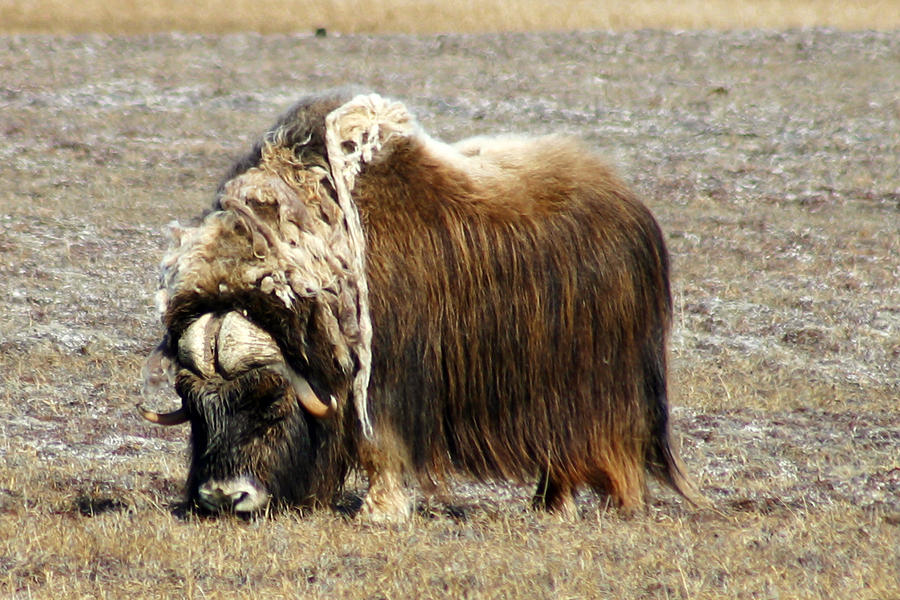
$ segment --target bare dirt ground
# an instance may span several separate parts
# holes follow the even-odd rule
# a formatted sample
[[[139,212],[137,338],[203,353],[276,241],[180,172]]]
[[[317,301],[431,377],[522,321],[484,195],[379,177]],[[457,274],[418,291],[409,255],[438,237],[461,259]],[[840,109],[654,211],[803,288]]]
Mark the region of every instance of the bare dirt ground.
[[[323,597],[900,598],[900,34],[804,32],[531,34],[362,37],[156,35],[149,37],[0,37],[0,509],[0,597]],[[354,82],[407,101],[429,132],[448,141],[485,133],[562,131],[582,136],[619,166],[657,215],[673,252],[677,319],[672,342],[674,423],[687,465],[716,509],[694,511],[660,488],[646,514],[625,518],[583,494],[579,520],[567,523],[526,510],[527,487],[459,482],[445,503],[426,503],[407,527],[373,527],[336,513],[284,514],[253,521],[183,519],[173,512],[185,474],[186,430],[150,427],[136,416],[142,362],[162,334],[152,303],[167,221],[188,219],[205,208],[230,161],[299,95]],[[151,399],[158,408],[177,401],[171,397]]]

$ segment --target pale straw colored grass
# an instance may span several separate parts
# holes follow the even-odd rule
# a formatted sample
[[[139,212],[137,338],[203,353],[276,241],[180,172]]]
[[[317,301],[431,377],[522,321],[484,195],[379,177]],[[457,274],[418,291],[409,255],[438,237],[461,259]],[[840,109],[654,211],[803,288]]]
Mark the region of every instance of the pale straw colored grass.
[[[306,32],[321,28],[340,33],[420,33],[581,30],[682,29],[722,29],[828,27],[848,30],[871,29],[889,30],[900,26],[900,3],[893,0],[850,2],[837,0],[649,0],[597,2],[593,0],[566,0],[558,3],[533,0],[383,0],[372,2],[357,0],[208,0],[196,2],[161,0],[155,2],[86,0],[75,3],[68,0],[8,0],[0,4],[0,31],[11,32],[67,33],[72,32],[143,33],[172,30],[217,33],[238,31],[279,32]]]

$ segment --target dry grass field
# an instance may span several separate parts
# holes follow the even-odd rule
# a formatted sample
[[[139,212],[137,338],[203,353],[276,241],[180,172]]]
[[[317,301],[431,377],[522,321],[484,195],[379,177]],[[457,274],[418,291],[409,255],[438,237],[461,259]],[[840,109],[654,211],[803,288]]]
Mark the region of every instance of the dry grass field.
[[[850,30],[871,29],[889,30],[900,27],[900,4],[895,0],[635,0],[566,0],[551,2],[544,0],[242,0],[205,0],[201,2],[120,0],[113,3],[102,0],[0,0],[0,31],[42,33],[105,32],[124,34],[178,31],[214,33],[253,31],[261,33],[307,32],[320,28],[342,33],[476,33],[512,31],[675,29],[732,29],[806,27],[832,27]]]
[[[899,599],[900,560],[900,35],[813,30],[679,33],[649,32],[413,36],[201,35],[0,36],[0,509],[0,598],[346,598]],[[480,133],[565,131],[582,136],[617,164],[659,217],[672,251],[677,319],[672,342],[674,423],[688,467],[715,508],[695,511],[659,487],[647,512],[625,518],[584,493],[574,522],[528,511],[529,487],[457,481],[443,500],[421,498],[416,516],[406,526],[371,526],[346,516],[347,510],[275,514],[251,521],[197,518],[177,510],[186,468],[187,429],[153,428],[136,415],[142,362],[162,332],[152,305],[158,261],[167,243],[165,223],[201,212],[230,161],[298,95],[354,81],[407,101],[428,130],[448,141]],[[172,395],[146,400],[157,408],[175,404]],[[351,481],[346,506],[365,482]]]

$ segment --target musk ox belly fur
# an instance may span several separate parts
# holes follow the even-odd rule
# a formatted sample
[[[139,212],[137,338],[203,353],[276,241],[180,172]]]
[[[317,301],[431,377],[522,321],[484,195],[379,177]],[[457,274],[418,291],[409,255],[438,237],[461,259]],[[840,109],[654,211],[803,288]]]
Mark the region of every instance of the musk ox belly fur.
[[[166,415],[144,411],[147,418],[165,424],[190,421],[192,429],[191,499],[209,510],[253,511],[270,502],[329,504],[352,468],[364,468],[370,484],[361,512],[374,519],[402,519],[410,514],[407,474],[429,485],[454,472],[519,481],[538,479],[535,506],[571,512],[574,491],[586,484],[628,509],[643,503],[649,473],[694,502],[698,497],[671,445],[666,392],[666,342],[671,319],[668,258],[660,228],[648,210],[604,163],[577,141],[561,137],[471,139],[451,146],[432,139],[420,129],[403,105],[374,95],[333,94],[304,99],[284,115],[249,155],[237,163],[220,189],[212,211],[180,233],[163,263],[160,307],[167,333],[151,364],[171,370],[183,407]]]

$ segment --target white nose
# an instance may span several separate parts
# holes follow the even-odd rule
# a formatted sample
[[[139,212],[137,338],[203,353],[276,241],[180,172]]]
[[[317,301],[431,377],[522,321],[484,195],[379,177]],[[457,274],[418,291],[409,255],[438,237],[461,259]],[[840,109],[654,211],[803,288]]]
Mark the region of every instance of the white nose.
[[[225,511],[232,512],[254,512],[264,507],[269,499],[268,493],[252,480],[245,477],[224,481],[218,480],[211,480],[201,485],[198,489],[198,500],[206,509],[216,512]]]

